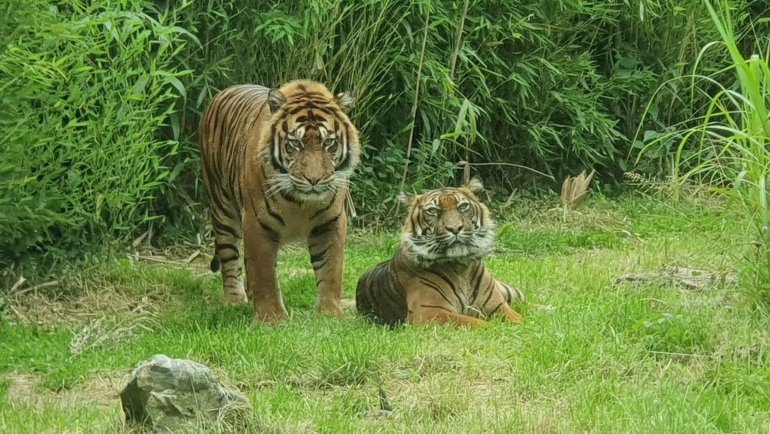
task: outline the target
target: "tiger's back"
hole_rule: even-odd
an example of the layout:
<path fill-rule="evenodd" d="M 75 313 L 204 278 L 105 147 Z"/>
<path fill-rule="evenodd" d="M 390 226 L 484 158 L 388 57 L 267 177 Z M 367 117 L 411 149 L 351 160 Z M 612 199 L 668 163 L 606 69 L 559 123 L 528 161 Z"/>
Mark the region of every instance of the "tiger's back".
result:
<path fill-rule="evenodd" d="M 233 211 L 242 209 L 241 184 L 241 176 L 245 158 L 250 142 L 255 148 L 260 132 L 260 127 L 269 117 L 270 113 L 267 104 L 268 88 L 258 85 L 236 85 L 227 88 L 217 94 L 207 107 L 201 117 L 199 127 L 202 175 L 212 212 L 217 215 L 213 219 L 215 224 L 230 220 L 237 220 L 237 224 L 228 225 L 225 229 L 240 234 L 240 214 Z"/>
<path fill-rule="evenodd" d="M 366 271 L 358 281 L 356 292 L 356 304 L 357 310 L 376 322 L 391 325 L 400 323 L 406 320 L 408 311 L 404 286 L 399 283 L 398 269 L 393 266 L 395 258 L 380 263 Z"/>

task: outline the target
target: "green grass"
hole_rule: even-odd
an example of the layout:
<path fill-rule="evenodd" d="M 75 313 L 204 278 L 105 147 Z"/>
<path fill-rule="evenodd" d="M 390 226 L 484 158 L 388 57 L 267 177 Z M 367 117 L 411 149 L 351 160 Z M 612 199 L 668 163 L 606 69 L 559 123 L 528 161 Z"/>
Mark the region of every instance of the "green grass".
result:
<path fill-rule="evenodd" d="M 770 297 L 770 205 L 768 199 L 768 180 L 770 176 L 770 105 L 770 66 L 768 62 L 770 51 L 770 39 L 764 37 L 747 46 L 741 40 L 744 36 L 734 25 L 731 16 L 738 13 L 733 2 L 721 0 L 703 2 L 721 38 L 704 46 L 694 65 L 693 74 L 688 78 L 691 99 L 695 94 L 709 95 L 710 101 L 698 115 L 668 129 L 667 133 L 654 138 L 643 147 L 639 157 L 648 152 L 664 150 L 673 152 L 672 177 L 680 184 L 695 179 L 727 197 L 752 217 L 746 227 L 753 233 L 757 247 L 747 261 L 752 269 L 757 302 L 767 304 Z M 729 53 L 731 64 L 721 72 L 735 73 L 733 80 L 722 80 L 715 74 L 701 71 L 698 66 L 706 54 L 714 49 Z"/>
<path fill-rule="evenodd" d="M 770 424 L 770 328 L 765 314 L 753 311 L 742 286 L 719 285 L 691 291 L 672 284 L 613 284 L 614 278 L 675 266 L 730 273 L 748 248 L 743 217 L 725 213 L 715 203 L 704 200 L 676 206 L 638 197 L 609 202 L 598 197 L 576 211 L 565 212 L 526 202 L 497 211 L 500 226 L 499 247 L 487 264 L 499 278 L 522 287 L 530 300 L 517 308 L 526 316 L 524 324 L 515 328 L 496 320 L 491 328 L 475 331 L 442 327 L 382 328 L 351 313 L 343 320 L 317 318 L 313 312 L 314 290 L 307 253 L 293 248 L 282 253 L 278 268 L 291 320 L 283 326 L 251 327 L 251 308 L 221 306 L 221 278 L 206 271 L 207 258 L 199 258 L 189 268 L 115 260 L 59 278 L 74 296 L 9 298 L 12 308 L 0 320 L 0 432 L 115 432 L 122 418 L 117 393 L 133 366 L 157 353 L 203 361 L 248 395 L 257 415 L 246 424 L 256 432 L 533 432 L 766 432 Z M 369 266 L 390 256 L 397 243 L 397 235 L 355 232 L 350 235 L 346 258 L 344 295 L 351 299 L 358 276 Z M 386 391 L 394 412 L 388 418 L 369 418 L 366 413 L 378 409 L 378 385 Z M 123 329 L 131 330 L 96 346 L 94 337 Z M 73 336 L 86 336 L 77 355 L 69 350 Z M 17 322 L 13 309 L 29 319 Z"/>

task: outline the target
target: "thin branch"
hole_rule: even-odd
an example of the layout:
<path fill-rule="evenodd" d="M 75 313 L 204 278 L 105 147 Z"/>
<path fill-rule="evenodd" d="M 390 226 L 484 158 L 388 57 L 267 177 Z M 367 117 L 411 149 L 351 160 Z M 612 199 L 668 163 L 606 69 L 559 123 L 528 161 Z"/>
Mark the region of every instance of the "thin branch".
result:
<path fill-rule="evenodd" d="M 170 260 L 163 258 L 151 256 L 144 256 L 137 254 L 128 254 L 127 256 L 131 259 L 136 260 L 140 260 L 170 264 L 183 266 L 187 263 L 179 261 Z"/>
<path fill-rule="evenodd" d="M 464 164 L 471 166 L 509 166 L 524 169 L 540 175 L 545 177 L 555 182 L 555 178 L 552 176 L 526 166 L 520 165 L 514 163 L 500 162 L 474 163 L 464 162 L 459 163 Z"/>
<path fill-rule="evenodd" d="M 27 293 L 36 291 L 36 290 L 44 288 L 58 285 L 60 283 L 56 280 L 46 282 L 27 288 L 19 290 L 13 293 L 14 296 L 20 296 Z"/>
<path fill-rule="evenodd" d="M 449 80 L 453 82 L 456 66 L 457 57 L 458 57 L 460 49 L 462 37 L 464 30 L 464 22 L 466 18 L 469 5 L 469 0 L 465 0 L 461 17 L 456 35 L 454 51 L 450 63 L 450 67 Z"/>
<path fill-rule="evenodd" d="M 399 187 L 399 191 L 403 191 L 408 170 L 409 161 L 411 154 L 412 145 L 415 125 L 417 107 L 418 107 L 419 96 L 422 70 L 426 46 L 430 14 L 429 9 L 426 14 L 424 29 L 423 38 L 418 67 L 417 76 L 414 99 L 411 114 L 411 125 L 407 147 L 406 159 L 402 176 L 401 182 Z"/>
<path fill-rule="evenodd" d="M 462 37 L 464 29 L 464 21 L 465 21 L 469 5 L 469 0 L 465 0 L 461 17 L 458 27 L 453 54 L 450 63 L 450 67 L 449 80 L 454 84 L 454 76 L 456 68 L 456 63 L 459 53 L 462 41 Z M 465 159 L 469 160 L 469 149 L 466 148 Z M 442 98 L 442 109 L 443 107 L 446 94 Z M 475 137 L 472 137 L 468 140 L 473 141 Z M 469 117 L 473 115 L 469 113 Z M 469 110 L 473 110 L 470 107 Z"/>

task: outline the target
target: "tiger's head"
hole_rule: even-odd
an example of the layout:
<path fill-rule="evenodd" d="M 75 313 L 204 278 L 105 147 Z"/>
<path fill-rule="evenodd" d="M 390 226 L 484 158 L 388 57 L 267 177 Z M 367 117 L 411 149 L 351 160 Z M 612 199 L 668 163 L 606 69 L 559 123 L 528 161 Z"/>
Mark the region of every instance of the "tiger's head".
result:
<path fill-rule="evenodd" d="M 262 135 L 263 156 L 267 170 L 267 191 L 269 195 L 279 193 L 301 201 L 318 201 L 337 191 L 341 186 L 346 185 L 359 160 L 360 150 L 358 132 L 344 111 L 352 107 L 353 99 L 347 94 L 334 95 L 322 84 L 304 79 L 287 83 L 280 88 L 269 90 L 267 102 L 272 114 L 270 124 Z"/>
<path fill-rule="evenodd" d="M 403 227 L 401 240 L 408 254 L 421 264 L 460 262 L 481 259 L 491 251 L 493 245 L 495 225 L 486 206 L 475 195 L 484 190 L 480 179 L 473 178 L 467 186 L 434 190 L 415 196 L 400 195 L 399 199 L 410 207 L 408 216 Z"/>

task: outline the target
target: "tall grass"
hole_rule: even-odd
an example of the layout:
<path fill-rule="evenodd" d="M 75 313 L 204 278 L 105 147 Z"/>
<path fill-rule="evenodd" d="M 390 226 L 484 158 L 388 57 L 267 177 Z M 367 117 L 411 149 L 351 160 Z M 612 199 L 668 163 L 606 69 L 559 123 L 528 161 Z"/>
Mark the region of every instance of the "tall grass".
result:
<path fill-rule="evenodd" d="M 768 203 L 768 185 L 770 181 L 770 87 L 770 69 L 768 62 L 770 51 L 770 38 L 766 35 L 751 49 L 759 52 L 744 56 L 741 52 L 733 23 L 734 8 L 728 1 L 719 1 L 715 7 L 710 1 L 705 1 L 706 8 L 721 38 L 719 42 L 708 44 L 702 50 L 699 60 L 710 50 L 723 49 L 728 53 L 733 64 L 727 69 L 734 74 L 731 81 L 724 82 L 712 76 L 698 73 L 697 61 L 690 83 L 690 95 L 710 93 L 711 99 L 700 116 L 691 121 L 680 124 L 676 130 L 651 140 L 642 150 L 642 154 L 674 142 L 674 178 L 680 183 L 693 179 L 711 184 L 715 190 L 733 199 L 752 219 L 756 242 L 750 255 L 752 283 L 766 303 L 770 301 L 770 207 Z"/>

